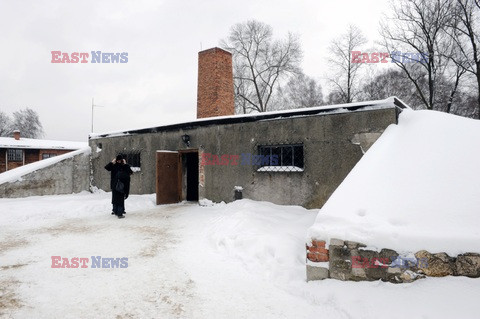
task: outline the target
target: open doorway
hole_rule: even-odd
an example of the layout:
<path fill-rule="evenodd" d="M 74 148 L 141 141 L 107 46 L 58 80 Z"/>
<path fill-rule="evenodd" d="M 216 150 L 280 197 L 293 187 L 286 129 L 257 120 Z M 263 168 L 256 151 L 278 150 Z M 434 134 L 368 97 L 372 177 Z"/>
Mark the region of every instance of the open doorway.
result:
<path fill-rule="evenodd" d="M 181 156 L 182 184 L 182 200 L 193 201 L 198 201 L 199 197 L 198 195 L 199 175 L 199 165 L 198 150 L 183 150 L 178 152 Z"/>
<path fill-rule="evenodd" d="M 169 151 L 156 151 L 156 205 L 165 204 L 177 203 L 181 201 L 198 201 L 199 197 L 199 161 L 197 148 L 191 150 Z"/>

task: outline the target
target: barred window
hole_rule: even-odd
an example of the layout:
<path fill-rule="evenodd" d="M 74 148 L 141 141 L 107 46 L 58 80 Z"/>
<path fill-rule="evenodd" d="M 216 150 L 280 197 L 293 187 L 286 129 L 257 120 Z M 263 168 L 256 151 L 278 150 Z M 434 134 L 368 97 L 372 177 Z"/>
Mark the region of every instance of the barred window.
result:
<path fill-rule="evenodd" d="M 132 167 L 141 167 L 141 161 L 140 152 L 132 152 L 128 153 L 125 153 L 121 154 L 128 164 Z"/>
<path fill-rule="evenodd" d="M 57 154 L 53 153 L 43 153 L 42 155 L 42 159 L 45 159 L 57 156 Z"/>
<path fill-rule="evenodd" d="M 8 161 L 14 161 L 18 162 L 23 161 L 23 150 L 19 149 L 8 149 L 7 152 L 7 157 Z"/>
<path fill-rule="evenodd" d="M 258 168 L 257 171 L 284 172 L 303 172 L 304 168 L 304 151 L 303 144 L 285 144 L 281 145 L 264 145 L 258 146 L 259 159 L 257 161 Z"/>

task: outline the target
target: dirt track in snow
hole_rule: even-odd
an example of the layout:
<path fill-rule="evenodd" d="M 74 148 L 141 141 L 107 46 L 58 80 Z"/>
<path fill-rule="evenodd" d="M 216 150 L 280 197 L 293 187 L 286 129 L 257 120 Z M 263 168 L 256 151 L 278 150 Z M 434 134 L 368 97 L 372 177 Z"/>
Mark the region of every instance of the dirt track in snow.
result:
<path fill-rule="evenodd" d="M 23 228 L 19 225 L 3 228 L 0 234 L 0 317 L 23 317 L 35 314 L 41 316 L 53 313 L 48 306 L 56 303 L 58 312 L 53 317 L 69 317 L 68 312 L 82 316 L 102 313 L 108 317 L 125 318 L 148 317 L 160 313 L 174 317 L 181 317 L 187 315 L 186 310 L 194 299 L 195 284 L 175 261 L 175 253 L 179 239 L 172 231 L 172 220 L 186 205 L 179 206 L 163 206 L 150 210 L 127 213 L 127 218 L 120 220 L 107 213 L 94 218 L 60 220 L 48 226 Z M 57 269 L 51 268 L 51 256 L 78 257 L 102 256 L 107 258 L 128 257 L 128 269 L 95 269 L 87 268 Z M 89 292 L 84 289 L 90 287 L 96 286 L 94 297 L 88 296 Z M 75 305 L 78 299 L 83 300 L 82 304 L 90 309 L 81 309 Z M 61 291 L 68 291 L 72 298 L 68 298 Z"/>

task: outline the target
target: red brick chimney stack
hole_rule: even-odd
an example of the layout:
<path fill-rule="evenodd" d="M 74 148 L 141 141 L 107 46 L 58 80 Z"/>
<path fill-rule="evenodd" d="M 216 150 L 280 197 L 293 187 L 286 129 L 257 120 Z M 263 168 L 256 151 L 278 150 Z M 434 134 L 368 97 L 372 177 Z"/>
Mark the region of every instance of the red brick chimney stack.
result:
<path fill-rule="evenodd" d="M 13 130 L 13 135 L 15 139 L 16 140 L 20 140 L 20 132 L 19 130 L 15 130 L 14 132 Z"/>
<path fill-rule="evenodd" d="M 198 79 L 197 102 L 197 118 L 201 118 L 230 115 L 234 115 L 234 98 L 232 60 L 232 54 L 222 49 L 216 47 L 199 52 L 198 57 Z"/>

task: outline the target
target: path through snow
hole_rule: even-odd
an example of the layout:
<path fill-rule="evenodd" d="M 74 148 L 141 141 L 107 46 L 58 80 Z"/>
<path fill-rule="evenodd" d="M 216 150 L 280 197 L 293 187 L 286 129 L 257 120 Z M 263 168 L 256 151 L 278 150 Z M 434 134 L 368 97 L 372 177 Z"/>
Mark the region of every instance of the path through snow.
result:
<path fill-rule="evenodd" d="M 269 203 L 246 200 L 206 207 L 190 204 L 154 206 L 154 195 L 132 195 L 127 201 L 127 217 L 122 220 L 110 215 L 109 193 L 69 195 L 36 197 L 20 199 L 0 199 L 0 317 L 11 318 L 289 318 L 370 318 L 384 316 L 391 318 L 447 318 L 451 317 L 472 318 L 478 317 L 478 300 L 480 296 L 480 280 L 465 278 L 430 278 L 409 284 L 398 285 L 380 282 L 366 282 L 358 283 L 329 280 L 305 283 L 305 241 L 308 227 L 314 222 L 317 211 L 291 206 L 279 206 Z M 74 257 L 128 257 L 128 268 L 104 269 L 81 268 L 65 269 L 51 268 L 51 256 Z"/>

